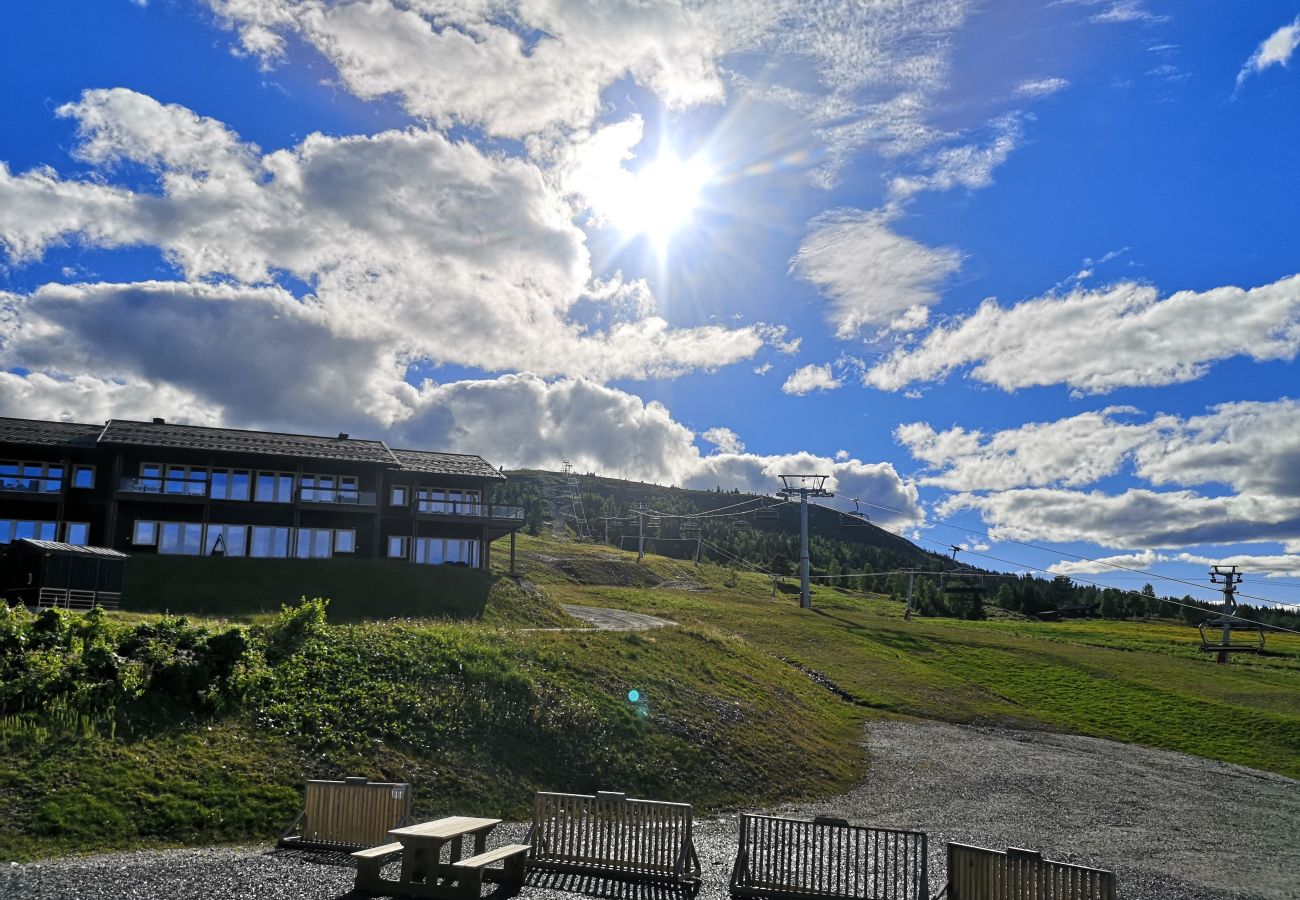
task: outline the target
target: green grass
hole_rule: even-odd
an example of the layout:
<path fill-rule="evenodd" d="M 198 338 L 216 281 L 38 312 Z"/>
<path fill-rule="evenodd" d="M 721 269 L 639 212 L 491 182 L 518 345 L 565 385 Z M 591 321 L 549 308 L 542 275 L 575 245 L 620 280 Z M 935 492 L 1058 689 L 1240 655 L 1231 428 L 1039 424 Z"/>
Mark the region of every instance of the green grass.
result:
<path fill-rule="evenodd" d="M 152 697 L 109 713 L 77 713 L 66 705 L 0 715 L 0 855 L 19 858 L 143 845 L 198 844 L 271 838 L 296 814 L 303 778 L 356 774 L 415 783 L 417 816 L 469 813 L 522 816 L 533 790 L 619 790 L 716 809 L 839 792 L 863 774 L 862 725 L 878 718 L 926 718 L 1069 731 L 1182 751 L 1300 777 L 1300 637 L 1273 635 L 1268 644 L 1283 656 L 1235 658 L 1225 667 L 1197 651 L 1197 630 L 1168 621 L 1040 623 L 1012 616 L 984 622 L 902 618 L 899 603 L 821 588 L 808 612 L 760 576 L 650 556 L 638 567 L 632 553 L 523 537 L 518 565 L 533 588 L 475 572 L 482 605 L 443 604 L 442 617 L 459 611 L 464 620 L 356 621 L 367 607 L 359 604 L 266 657 L 277 622 L 245 609 L 251 654 L 235 675 L 228 699 L 199 708 Z M 564 621 L 559 602 L 625 608 L 674 619 L 681 627 L 634 633 L 532 630 Z M 25 684 L 55 684 L 79 664 L 51 650 L 34 654 Z M 114 617 L 114 628 L 133 629 L 146 618 L 137 613 Z M 184 667 L 154 646 L 150 664 Z"/>

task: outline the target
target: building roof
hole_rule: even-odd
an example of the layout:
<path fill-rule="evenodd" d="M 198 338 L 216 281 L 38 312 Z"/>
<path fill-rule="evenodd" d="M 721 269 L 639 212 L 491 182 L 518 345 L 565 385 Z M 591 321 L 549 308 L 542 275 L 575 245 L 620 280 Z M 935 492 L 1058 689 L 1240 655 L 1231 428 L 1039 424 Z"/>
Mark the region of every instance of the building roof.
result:
<path fill-rule="evenodd" d="M 252 454 L 312 459 L 325 459 L 378 464 L 391 467 L 396 461 L 384 442 L 343 437 L 330 437 L 172 424 L 157 422 L 149 423 L 114 419 L 109 421 L 100 438 L 102 443 Z"/>
<path fill-rule="evenodd" d="M 22 538 L 13 542 L 10 546 L 30 546 L 45 552 L 50 552 L 62 554 L 117 559 L 130 559 L 129 555 L 110 548 L 76 545 L 59 542 L 27 538 Z"/>
<path fill-rule="evenodd" d="M 488 478 L 505 479 L 504 475 L 478 455 L 457 454 L 415 450 L 393 449 L 392 453 L 398 460 L 403 471 Z"/>
<path fill-rule="evenodd" d="M 104 426 L 65 422 L 34 420 L 0 417 L 0 442 L 36 445 L 93 447 Z"/>

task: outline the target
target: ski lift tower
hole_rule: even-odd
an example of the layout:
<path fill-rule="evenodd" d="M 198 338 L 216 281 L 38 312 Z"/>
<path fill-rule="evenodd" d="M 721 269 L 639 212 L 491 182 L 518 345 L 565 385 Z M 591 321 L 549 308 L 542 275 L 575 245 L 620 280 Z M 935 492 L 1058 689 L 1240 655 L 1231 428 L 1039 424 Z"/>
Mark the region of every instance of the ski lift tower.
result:
<path fill-rule="evenodd" d="M 800 564 L 801 588 L 800 606 L 805 609 L 810 608 L 809 577 L 809 549 L 807 501 L 809 497 L 834 497 L 833 493 L 825 490 L 824 485 L 830 476 L 824 475 L 779 475 L 784 487 L 778 493 L 789 500 L 798 495 L 800 502 L 801 551 Z"/>

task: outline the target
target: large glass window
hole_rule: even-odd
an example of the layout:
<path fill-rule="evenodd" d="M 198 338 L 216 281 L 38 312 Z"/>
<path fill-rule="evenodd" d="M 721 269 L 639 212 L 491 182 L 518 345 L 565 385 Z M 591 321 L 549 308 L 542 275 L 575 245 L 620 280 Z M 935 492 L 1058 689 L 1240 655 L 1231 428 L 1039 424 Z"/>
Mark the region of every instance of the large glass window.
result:
<path fill-rule="evenodd" d="M 434 538 L 413 538 L 414 550 L 412 559 L 414 563 L 433 565 L 452 563 L 474 565 L 477 557 L 477 542 L 470 540 Z"/>
<path fill-rule="evenodd" d="M 332 554 L 333 540 L 333 531 L 329 529 L 318 529 L 303 528 L 298 529 L 295 554 L 298 558 L 309 559 L 331 558 Z"/>
<path fill-rule="evenodd" d="M 210 496 L 215 499 L 247 501 L 250 497 L 251 473 L 247 470 L 234 470 L 219 469 L 212 470 Z"/>
<path fill-rule="evenodd" d="M 306 474 L 301 477 L 301 499 L 310 502 L 335 503 L 359 503 L 358 479 L 354 476 Z"/>
<path fill-rule="evenodd" d="M 209 556 L 221 554 L 230 557 L 242 557 L 246 555 L 247 526 L 239 525 L 209 525 L 206 529 L 204 545 L 204 554 Z"/>
<path fill-rule="evenodd" d="M 40 493 L 56 493 L 61 490 L 64 471 L 62 465 L 37 462 L 29 462 L 10 460 L 0 460 L 0 489 Z"/>
<path fill-rule="evenodd" d="M 0 544 L 6 544 L 19 539 L 36 539 L 53 541 L 57 539 L 58 523 L 48 521 L 28 520 L 0 519 Z"/>
<path fill-rule="evenodd" d="M 287 558 L 289 554 L 290 535 L 291 529 L 287 527 L 254 526 L 251 530 L 250 556 L 264 558 Z"/>
<path fill-rule="evenodd" d="M 165 468 L 165 477 L 163 483 L 163 493 L 191 496 L 203 496 L 207 495 L 208 470 L 204 468 L 169 464 Z"/>
<path fill-rule="evenodd" d="M 174 555 L 200 555 L 202 551 L 203 526 L 198 523 L 177 523 L 161 522 L 158 550 L 159 554 Z"/>
<path fill-rule="evenodd" d="M 69 544 L 83 546 L 89 543 L 89 523 L 67 522 L 64 526 L 64 541 Z"/>
<path fill-rule="evenodd" d="M 479 491 L 464 491 L 435 488 L 419 488 L 416 497 L 418 512 L 441 513 L 459 515 L 481 515 Z"/>
<path fill-rule="evenodd" d="M 255 492 L 254 497 L 259 502 L 267 502 L 288 503 L 293 501 L 294 477 L 293 473 L 271 472 L 259 471 L 256 476 Z"/>
<path fill-rule="evenodd" d="M 157 523 L 153 521 L 137 520 L 134 526 L 133 538 L 132 543 L 137 546 L 155 546 L 157 543 Z"/>
<path fill-rule="evenodd" d="M 340 529 L 335 531 L 335 539 L 334 548 L 336 553 L 343 553 L 350 554 L 355 552 L 356 536 L 355 530 L 351 529 Z"/>

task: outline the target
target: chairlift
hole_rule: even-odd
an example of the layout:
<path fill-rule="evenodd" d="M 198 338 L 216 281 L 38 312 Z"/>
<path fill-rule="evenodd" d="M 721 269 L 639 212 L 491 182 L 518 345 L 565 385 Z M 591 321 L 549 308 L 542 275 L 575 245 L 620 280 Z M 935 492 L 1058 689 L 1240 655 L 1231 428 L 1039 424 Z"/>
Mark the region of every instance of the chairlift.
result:
<path fill-rule="evenodd" d="M 1218 653 L 1247 652 L 1259 653 L 1263 651 L 1265 644 L 1265 627 L 1259 623 L 1241 619 L 1224 616 L 1202 622 L 1198 627 L 1201 635 L 1200 651 Z M 1250 632 L 1251 636 L 1241 639 L 1234 637 L 1234 632 Z"/>
<path fill-rule="evenodd" d="M 741 518 L 739 519 L 735 519 L 731 524 L 733 529 L 737 531 L 752 531 L 753 525 L 749 519 Z"/>
<path fill-rule="evenodd" d="M 859 502 L 856 498 L 852 500 L 855 507 L 854 511 L 840 511 L 839 523 L 841 527 L 864 527 L 870 525 L 870 521 L 868 516 L 860 510 Z"/>
<path fill-rule="evenodd" d="M 777 510 L 774 506 L 765 506 L 756 510 L 754 514 L 755 521 L 775 521 L 779 518 Z"/>
<path fill-rule="evenodd" d="M 690 538 L 699 537 L 701 534 L 701 527 L 698 521 L 683 521 L 680 527 L 679 532 L 682 537 Z"/>

